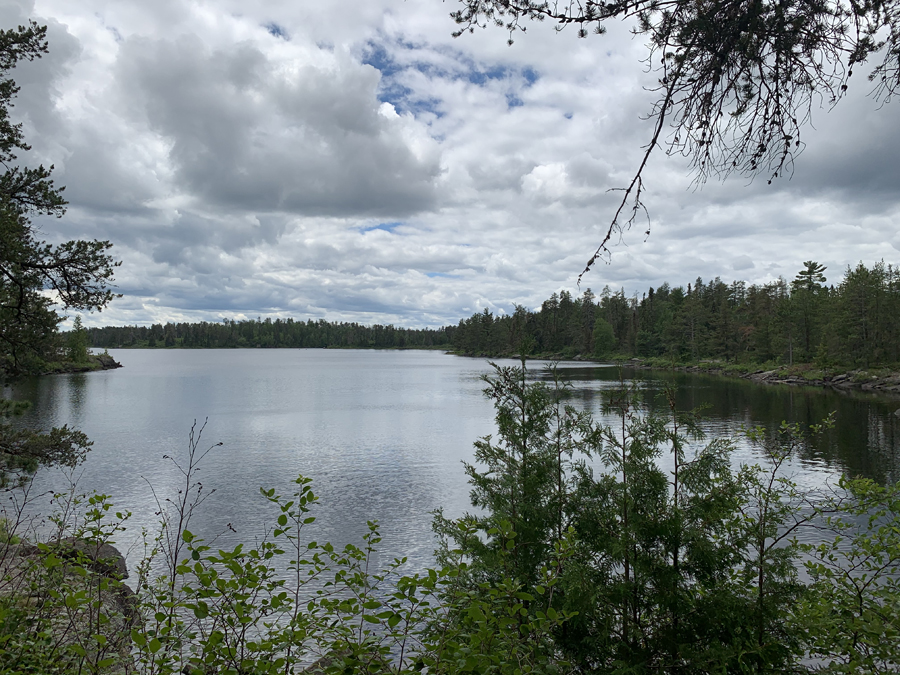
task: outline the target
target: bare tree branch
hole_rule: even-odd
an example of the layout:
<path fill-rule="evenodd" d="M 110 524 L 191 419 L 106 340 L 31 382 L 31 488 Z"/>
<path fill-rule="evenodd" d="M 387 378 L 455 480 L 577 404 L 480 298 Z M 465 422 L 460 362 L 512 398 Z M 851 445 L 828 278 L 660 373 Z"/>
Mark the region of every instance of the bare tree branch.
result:
<path fill-rule="evenodd" d="M 462 7 L 451 14 L 459 27 L 454 36 L 492 25 L 507 30 L 510 41 L 532 21 L 553 21 L 558 31 L 576 25 L 579 37 L 605 32 L 606 20 L 635 20 L 634 33 L 646 38 L 649 53 L 645 63 L 660 74 L 656 100 L 646 118 L 654 120 L 652 137 L 627 188 L 613 188 L 624 193 L 599 245 L 579 277 L 578 281 L 607 250 L 612 236 L 630 228 L 639 210 L 647 212 L 641 199 L 644 186 L 643 173 L 652 152 L 664 145 L 666 154 L 687 157 L 697 186 L 712 177 L 723 179 L 735 173 L 752 178 L 762 173 L 769 181 L 793 172 L 794 157 L 802 151 L 801 130 L 808 123 L 814 106 L 833 107 L 845 93 L 854 70 L 880 55 L 868 76 L 875 84 L 874 97 L 885 104 L 900 87 L 900 0 L 612 0 L 570 0 L 563 2 L 524 0 L 459 0 Z"/>

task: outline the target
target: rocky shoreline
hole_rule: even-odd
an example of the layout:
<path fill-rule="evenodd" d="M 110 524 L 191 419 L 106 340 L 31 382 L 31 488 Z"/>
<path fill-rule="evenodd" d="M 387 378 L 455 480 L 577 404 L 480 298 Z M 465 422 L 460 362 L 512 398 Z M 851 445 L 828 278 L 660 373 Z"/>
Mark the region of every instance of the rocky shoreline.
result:
<path fill-rule="evenodd" d="M 116 361 L 107 352 L 95 355 L 88 355 L 88 361 L 81 363 L 68 362 L 64 363 L 55 363 L 43 374 L 62 374 L 88 372 L 121 368 L 122 364 Z"/>
<path fill-rule="evenodd" d="M 782 376 L 779 371 L 768 371 L 749 374 L 746 378 L 758 382 L 781 384 L 815 386 L 829 387 L 841 390 L 857 390 L 882 392 L 900 394 L 900 373 L 892 373 L 888 376 L 882 376 L 874 375 L 862 370 L 856 370 L 820 378 L 810 379 L 794 376 Z"/>
<path fill-rule="evenodd" d="M 761 384 L 780 384 L 794 386 L 805 386 L 830 388 L 840 391 L 864 391 L 900 395 L 900 372 L 876 373 L 860 369 L 828 374 L 828 371 L 795 369 L 789 367 L 767 370 L 761 370 L 746 372 L 737 372 L 718 365 L 677 366 L 666 369 L 682 372 L 698 373 L 742 378 Z M 660 369 L 660 367 L 633 361 L 628 364 L 643 369 Z"/>
<path fill-rule="evenodd" d="M 752 366 L 745 370 L 716 361 L 691 365 L 676 365 L 648 362 L 639 356 L 616 363 L 629 367 L 644 370 L 658 370 L 693 373 L 738 378 L 761 384 L 776 384 L 830 388 L 840 391 L 864 391 L 887 394 L 900 395 L 900 372 L 881 368 L 871 371 L 863 369 L 841 370 L 817 369 L 811 363 L 765 370 L 761 368 L 753 371 Z M 610 365 L 612 361 L 581 355 L 568 357 L 557 353 L 528 355 L 525 360 L 566 361 L 579 361 Z M 448 351 L 448 354 L 480 358 L 520 358 L 514 355 L 487 356 Z"/>
<path fill-rule="evenodd" d="M 135 672 L 131 651 L 131 629 L 141 621 L 136 594 L 122 581 L 129 576 L 124 558 L 116 548 L 108 544 L 70 537 L 44 545 L 36 545 L 29 542 L 0 543 L 0 596 L 15 598 L 15 604 L 26 612 L 29 621 L 38 621 L 44 632 L 43 639 L 55 645 L 60 654 L 77 650 L 82 652 L 87 662 L 100 667 L 90 671 L 102 675 L 126 675 Z"/>

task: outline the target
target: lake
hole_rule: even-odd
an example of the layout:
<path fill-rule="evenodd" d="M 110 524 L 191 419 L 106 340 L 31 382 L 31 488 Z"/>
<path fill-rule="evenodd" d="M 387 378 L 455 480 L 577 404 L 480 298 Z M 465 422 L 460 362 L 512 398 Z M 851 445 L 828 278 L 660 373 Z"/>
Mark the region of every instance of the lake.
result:
<path fill-rule="evenodd" d="M 35 403 L 18 423 L 39 429 L 67 424 L 83 431 L 95 442 L 86 462 L 76 471 L 79 488 L 110 494 L 117 507 L 133 511 L 128 532 L 118 538 L 132 565 L 141 555 L 135 546 L 142 527 L 154 527 L 157 508 L 150 485 L 161 499 L 176 496 L 182 476 L 164 455 L 184 458 L 192 424 L 204 425 L 201 448 L 221 442 L 205 459 L 198 475 L 206 490 L 216 490 L 195 517 L 191 530 L 208 538 L 222 533 L 222 545 L 256 539 L 276 517 L 257 489 L 263 485 L 288 495 L 299 472 L 311 478 L 321 500 L 311 537 L 339 545 L 360 540 L 369 519 L 381 522 L 383 560 L 405 554 L 416 569 L 432 561 L 431 511 L 442 506 L 451 517 L 468 509 L 468 488 L 462 462 L 472 460 L 474 440 L 494 431 L 492 404 L 483 397 L 481 376 L 491 370 L 486 360 L 452 356 L 434 351 L 310 350 L 110 350 L 124 368 L 111 371 L 36 378 L 17 384 L 12 395 Z M 791 460 L 788 470 L 802 487 L 817 488 L 844 472 L 893 483 L 900 474 L 900 399 L 751 383 L 743 380 L 689 374 L 625 370 L 620 374 L 627 380 L 638 379 L 648 406 L 658 405 L 657 396 L 667 384 L 677 384 L 679 408 L 704 407 L 704 427 L 709 435 L 738 435 L 742 426 L 777 427 L 783 419 L 809 425 L 836 411 L 836 427 Z M 620 372 L 615 366 L 565 361 L 559 371 L 572 382 L 573 401 L 599 412 L 601 391 L 619 384 Z M 34 488 L 42 492 L 64 489 L 68 481 L 62 472 L 39 471 Z M 764 462 L 760 450 L 739 439 L 734 462 Z M 545 377 L 539 362 L 528 362 L 533 377 Z M 50 498 L 44 496 L 34 508 L 46 508 Z"/>

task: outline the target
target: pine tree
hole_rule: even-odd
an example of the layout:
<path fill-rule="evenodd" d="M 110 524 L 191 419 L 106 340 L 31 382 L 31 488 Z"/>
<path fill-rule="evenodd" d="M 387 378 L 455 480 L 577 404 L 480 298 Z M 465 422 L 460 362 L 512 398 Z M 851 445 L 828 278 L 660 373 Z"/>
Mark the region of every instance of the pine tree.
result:
<path fill-rule="evenodd" d="M 777 477 L 778 465 L 769 473 L 757 467 L 732 472 L 730 462 L 731 443 L 716 440 L 689 454 L 690 444 L 701 436 L 695 415 L 676 411 L 674 392 L 667 392 L 668 416 L 654 414 L 641 407 L 637 388 L 624 385 L 605 394 L 603 412 L 618 417 L 616 425 L 597 425 L 589 414 L 566 404 L 567 386 L 552 369 L 542 382 L 529 382 L 524 362 L 521 368 L 496 368 L 484 392 L 495 405 L 497 434 L 476 442 L 475 464 L 466 464 L 473 506 L 479 510 L 457 523 L 438 514 L 434 526 L 442 541 L 439 558 L 463 555 L 470 565 L 461 575 L 474 597 L 495 582 L 511 579 L 521 590 L 522 608 L 511 621 L 527 622 L 529 616 L 571 616 L 554 635 L 559 654 L 580 672 L 666 673 L 787 672 L 801 653 L 799 633 L 783 619 L 801 589 L 796 576 L 797 547 L 786 540 L 785 525 L 798 515 L 794 497 Z M 562 542 L 577 542 L 573 553 L 556 572 L 560 581 L 550 594 L 540 583 Z M 671 472 L 659 467 L 663 453 L 671 453 Z"/>
<path fill-rule="evenodd" d="M 73 322 L 73 328 L 67 336 L 67 353 L 69 360 L 77 364 L 81 364 L 87 362 L 88 358 L 88 352 L 89 338 L 87 330 L 83 326 L 81 316 L 77 315 Z"/>
<path fill-rule="evenodd" d="M 17 165 L 17 153 L 30 150 L 22 133 L 22 125 L 11 123 L 9 110 L 19 89 L 9 73 L 19 61 L 39 58 L 47 52 L 46 29 L 32 22 L 27 26 L 0 32 L 0 161 L 7 169 L 0 177 L 0 380 L 40 369 L 43 359 L 55 356 L 59 318 L 52 309 L 52 303 L 42 291 L 52 289 L 65 309 L 100 310 L 114 297 L 109 287 L 116 264 L 108 253 L 110 242 L 76 240 L 53 246 L 38 240 L 32 217 L 42 215 L 63 216 L 66 202 L 50 177 L 53 167 L 24 168 Z"/>
<path fill-rule="evenodd" d="M 54 246 L 39 240 L 31 218 L 42 215 L 63 216 L 66 201 L 50 177 L 53 167 L 24 168 L 17 164 L 17 154 L 30 149 L 23 136 L 21 124 L 14 124 L 10 118 L 10 108 L 19 89 L 9 73 L 19 61 L 37 59 L 47 52 L 46 28 L 31 22 L 26 26 L 0 31 L 0 162 L 6 169 L 0 177 L 0 383 L 17 376 L 40 371 L 46 360 L 54 360 L 59 351 L 58 325 L 61 320 L 53 310 L 51 301 L 42 291 L 51 290 L 66 309 L 101 310 L 113 297 L 110 285 L 116 264 L 108 253 L 110 242 L 75 240 Z M 23 475 L 35 470 L 40 463 L 73 465 L 82 459 L 91 444 L 82 433 L 63 427 L 45 434 L 15 429 L 4 421 L 0 426 L 0 484 L 4 484 L 14 475 Z M 0 419 L 20 413 L 27 404 L 0 400 Z"/>

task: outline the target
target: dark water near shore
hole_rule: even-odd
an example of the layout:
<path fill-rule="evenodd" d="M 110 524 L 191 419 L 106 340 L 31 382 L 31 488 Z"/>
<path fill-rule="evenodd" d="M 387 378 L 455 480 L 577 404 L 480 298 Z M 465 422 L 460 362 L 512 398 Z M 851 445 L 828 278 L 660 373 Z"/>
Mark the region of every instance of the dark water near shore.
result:
<path fill-rule="evenodd" d="M 482 395 L 481 375 L 491 370 L 486 361 L 449 356 L 438 352 L 305 350 L 116 350 L 112 355 L 126 367 L 113 371 L 45 377 L 18 384 L 13 394 L 35 404 L 19 423 L 44 428 L 66 424 L 84 431 L 95 443 L 86 463 L 77 470 L 79 488 L 112 495 L 116 506 L 134 512 L 127 532 L 118 539 L 126 547 L 138 540 L 141 528 L 155 525 L 157 509 L 149 485 L 161 498 L 174 497 L 181 486 L 179 472 L 163 455 L 184 457 L 192 421 L 206 422 L 201 448 L 221 442 L 204 460 L 199 476 L 207 490 L 216 490 L 197 515 L 191 529 L 207 538 L 223 532 L 222 544 L 258 538 L 276 517 L 257 489 L 265 485 L 287 495 L 298 472 L 310 477 L 321 502 L 310 537 L 339 545 L 360 540 L 369 519 L 381 522 L 383 558 L 406 555 L 417 568 L 430 563 L 432 554 L 431 511 L 442 506 L 448 515 L 459 515 L 468 508 L 468 489 L 461 461 L 472 459 L 472 441 L 493 431 L 493 408 Z M 710 436 L 739 434 L 741 426 L 777 427 L 783 419 L 809 425 L 836 411 L 836 427 L 815 444 L 801 450 L 787 468 L 801 486 L 814 489 L 846 472 L 893 483 L 900 475 L 900 399 L 842 394 L 824 390 L 757 385 L 746 381 L 687 374 L 623 371 L 624 377 L 640 379 L 649 406 L 667 383 L 678 384 L 678 406 L 689 409 L 705 404 L 704 425 Z M 617 385 L 619 373 L 616 367 L 564 362 L 559 369 L 573 384 L 573 400 L 599 411 L 601 390 Z M 65 476 L 46 470 L 38 475 L 35 488 L 43 492 L 65 488 Z M 734 461 L 755 463 L 764 460 L 760 450 L 739 439 Z M 536 377 L 542 377 L 539 363 L 528 363 Z M 141 553 L 133 549 L 128 558 L 133 563 Z M 34 508 L 45 506 L 50 497 L 42 497 Z"/>

